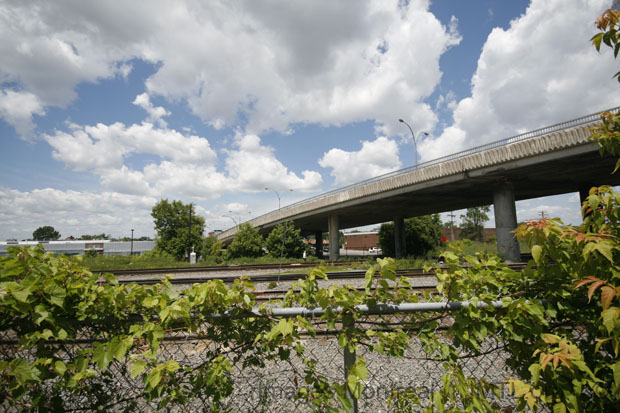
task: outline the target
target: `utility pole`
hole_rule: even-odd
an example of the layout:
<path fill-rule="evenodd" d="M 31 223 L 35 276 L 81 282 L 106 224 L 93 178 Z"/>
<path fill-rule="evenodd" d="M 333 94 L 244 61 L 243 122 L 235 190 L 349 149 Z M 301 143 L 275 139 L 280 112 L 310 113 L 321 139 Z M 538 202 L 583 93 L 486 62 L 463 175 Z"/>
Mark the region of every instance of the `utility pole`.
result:
<path fill-rule="evenodd" d="M 542 218 L 544 219 L 546 215 L 547 215 L 545 211 L 543 210 L 544 211 L 540 211 L 539 214 L 541 217 Z"/>
<path fill-rule="evenodd" d="M 133 247 L 134 233 L 134 229 L 131 229 L 131 246 L 130 255 L 134 256 L 133 255 Z"/>
<path fill-rule="evenodd" d="M 187 247 L 188 251 L 188 260 L 190 259 L 191 249 L 191 235 L 192 215 L 192 203 L 190 203 L 189 206 L 189 216 L 188 235 Z"/>
<path fill-rule="evenodd" d="M 450 214 L 447 215 L 451 218 L 451 224 L 450 228 L 451 236 L 451 241 L 454 241 L 454 220 L 455 214 L 454 216 L 453 211 L 450 211 Z"/>

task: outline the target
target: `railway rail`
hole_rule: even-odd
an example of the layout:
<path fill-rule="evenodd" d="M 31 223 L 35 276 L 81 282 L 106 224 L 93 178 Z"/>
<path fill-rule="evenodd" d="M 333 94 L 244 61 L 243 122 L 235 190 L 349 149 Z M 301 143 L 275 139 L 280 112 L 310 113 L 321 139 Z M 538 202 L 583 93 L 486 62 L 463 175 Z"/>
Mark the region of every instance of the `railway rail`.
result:
<path fill-rule="evenodd" d="M 207 266 L 174 267 L 162 268 L 140 269 L 112 270 L 92 270 L 93 273 L 110 273 L 116 276 L 134 275 L 167 274 L 181 273 L 218 272 L 227 272 L 257 270 L 278 270 L 280 269 L 287 270 L 315 267 L 319 265 L 326 265 L 339 267 L 342 266 L 360 265 L 368 262 L 366 261 L 334 261 L 323 264 L 315 262 L 275 264 L 263 264 L 241 265 Z"/>
<path fill-rule="evenodd" d="M 278 265 L 267 265 L 229 266 L 197 267 L 154 269 L 128 270 L 98 271 L 92 272 L 106 272 L 118 276 L 139 276 L 160 274 L 167 275 L 183 274 L 187 273 L 232 272 L 242 273 L 246 271 L 279 269 Z M 274 274 L 273 273 L 265 274 L 206 275 L 196 276 L 185 276 L 175 277 L 169 281 L 173 284 L 189 284 L 205 282 L 218 279 L 226 283 L 231 283 L 235 280 L 243 277 L 253 282 L 292 281 L 298 280 L 305 272 L 301 271 L 292 273 L 290 272 Z M 357 279 L 364 278 L 366 270 L 353 270 L 349 271 L 328 272 L 327 275 L 330 280 L 347 279 Z M 144 285 L 155 284 L 161 282 L 161 277 L 153 277 L 149 278 L 127 278 L 119 279 L 119 283 L 129 283 L 133 282 Z M 425 272 L 421 269 L 402 269 L 396 271 L 397 275 L 402 276 L 416 277 L 425 276 L 434 276 L 434 272 Z M 315 264 L 305 263 L 303 264 L 291 264 L 282 268 L 287 271 L 307 269 L 318 266 Z M 509 265 L 510 268 L 517 270 L 524 268 L 526 264 L 518 263 Z M 363 263 L 355 260 L 355 262 L 339 262 L 338 266 L 353 265 Z"/>
<path fill-rule="evenodd" d="M 206 275 L 189 277 L 183 276 L 170 279 L 169 282 L 174 285 L 181 286 L 207 282 L 213 280 L 221 280 L 226 283 L 231 283 L 242 277 L 254 283 L 270 283 L 277 281 L 283 284 L 276 284 L 274 288 L 267 288 L 251 292 L 258 302 L 267 302 L 283 300 L 288 288 L 277 288 L 291 283 L 303 277 L 306 273 L 302 272 L 279 274 L 256 274 L 244 275 L 238 273 L 252 269 L 270 270 L 272 266 L 255 266 L 232 267 L 237 270 L 237 274 L 223 275 Z M 425 272 L 421 269 L 402 269 L 396 271 L 396 275 L 407 277 L 413 290 L 422 292 L 427 291 L 436 291 L 435 276 L 434 272 Z M 342 282 L 349 280 L 353 283 L 358 285 L 353 287 L 359 291 L 366 290 L 358 284 L 365 278 L 366 270 L 352 270 L 354 271 L 331 272 L 327 273 L 328 281 L 333 282 Z M 149 278 L 131 278 L 119 279 L 119 283 L 125 284 L 134 283 L 144 285 L 152 285 L 161 282 L 161 277 L 153 277 Z M 160 273 L 171 274 L 178 273 L 182 274 L 186 272 L 184 268 L 177 271 L 168 268 Z M 526 264 L 512 264 L 508 266 L 515 270 L 521 270 Z M 316 266 L 307 264 L 297 268 L 301 270 Z M 148 274 L 152 276 L 153 272 L 145 272 L 132 273 L 134 275 Z M 222 267 L 210 267 L 219 272 Z M 289 265 L 288 271 L 296 267 Z M 122 275 L 130 275 L 124 270 Z M 203 272 L 207 272 L 202 266 Z M 375 277 L 381 277 L 378 273 Z"/>

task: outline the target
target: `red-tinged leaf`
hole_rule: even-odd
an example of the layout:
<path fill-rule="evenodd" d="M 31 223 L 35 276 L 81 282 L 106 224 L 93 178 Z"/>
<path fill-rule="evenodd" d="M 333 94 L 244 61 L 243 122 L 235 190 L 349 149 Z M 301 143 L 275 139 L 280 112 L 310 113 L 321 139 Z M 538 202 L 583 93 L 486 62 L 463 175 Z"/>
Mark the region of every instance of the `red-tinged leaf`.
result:
<path fill-rule="evenodd" d="M 609 308 L 610 305 L 613 299 L 616 295 L 616 289 L 610 286 L 604 286 L 601 290 L 601 303 L 604 310 L 608 308 Z"/>
<path fill-rule="evenodd" d="M 554 355 L 550 354 L 541 353 L 540 363 L 541 365 L 541 369 L 544 371 L 546 367 L 546 365 L 550 362 Z"/>
<path fill-rule="evenodd" d="M 579 281 L 574 284 L 574 288 L 578 288 L 582 286 L 586 285 L 595 281 L 599 281 L 599 279 L 593 276 L 589 276 Z"/>
<path fill-rule="evenodd" d="M 559 355 L 554 355 L 553 358 L 553 365 L 554 369 L 557 369 L 557 367 L 559 363 L 560 359 Z"/>
<path fill-rule="evenodd" d="M 572 371 L 572 366 L 570 362 L 566 359 L 564 358 L 560 358 L 560 360 L 568 369 Z"/>
<path fill-rule="evenodd" d="M 591 285 L 588 290 L 588 299 L 591 300 L 592 295 L 593 295 L 597 288 L 601 287 L 600 286 L 605 284 L 605 282 L 598 280 Z"/>

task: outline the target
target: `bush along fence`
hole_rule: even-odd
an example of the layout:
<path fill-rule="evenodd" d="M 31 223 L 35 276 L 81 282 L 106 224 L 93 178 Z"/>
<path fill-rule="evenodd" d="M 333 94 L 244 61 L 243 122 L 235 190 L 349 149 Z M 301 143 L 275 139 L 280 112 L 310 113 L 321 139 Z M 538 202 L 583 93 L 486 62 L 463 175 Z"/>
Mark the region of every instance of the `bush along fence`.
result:
<path fill-rule="evenodd" d="M 580 228 L 564 227 L 555 220 L 541 219 L 518 228 L 517 236 L 528 241 L 534 260 L 521 272 L 512 271 L 497 257 L 445 255 L 447 268 L 437 269 L 438 293 L 421 293 L 410 287 L 407 279 L 396 276 L 393 261 L 381 258 L 366 274 L 364 292 L 345 285 L 318 288 L 326 273 L 316 268 L 290 288 L 279 308 L 257 307 L 248 281 L 241 279 L 229 288 L 221 280 L 198 284 L 179 293 L 166 278 L 158 286 L 121 285 L 109 274 L 102 280 L 68 258 L 45 254 L 41 248 L 12 249 L 9 256 L 0 259 L 0 406 L 7 411 L 304 411 L 504 411 L 508 410 L 613 411 L 620 401 L 620 336 L 618 223 L 620 219 L 618 196 L 610 188 L 594 188 L 584 206 L 585 222 Z"/>

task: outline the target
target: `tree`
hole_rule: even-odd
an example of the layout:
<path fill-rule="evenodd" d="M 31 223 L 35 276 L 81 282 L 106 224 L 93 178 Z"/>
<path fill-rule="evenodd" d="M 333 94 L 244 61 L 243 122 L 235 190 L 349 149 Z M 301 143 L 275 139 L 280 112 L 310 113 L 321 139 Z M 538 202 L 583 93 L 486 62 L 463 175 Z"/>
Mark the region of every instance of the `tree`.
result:
<path fill-rule="evenodd" d="M 432 215 L 410 218 L 404 220 L 405 242 L 405 256 L 424 256 L 430 251 L 440 244 L 441 234 L 441 220 L 439 214 L 432 214 Z M 382 224 L 379 233 L 379 243 L 385 255 L 394 257 L 395 249 L 394 222 Z"/>
<path fill-rule="evenodd" d="M 300 229 L 296 229 L 292 221 L 287 221 L 286 223 L 277 225 L 270 233 L 266 239 L 265 244 L 269 254 L 274 257 L 298 258 L 302 256 L 305 246 L 302 239 Z"/>
<path fill-rule="evenodd" d="M 262 248 L 264 244 L 264 241 L 258 230 L 249 223 L 244 223 L 239 225 L 238 230 L 233 240 L 227 249 L 229 258 L 250 257 L 258 257 L 262 255 Z"/>
<path fill-rule="evenodd" d="M 107 240 L 111 237 L 109 236 L 104 233 L 100 234 L 90 235 L 81 235 L 79 239 L 82 240 Z"/>
<path fill-rule="evenodd" d="M 61 234 L 55 230 L 52 226 L 43 226 L 36 229 L 33 233 L 33 239 L 37 241 L 41 241 L 58 240 L 61 236 Z"/>
<path fill-rule="evenodd" d="M 461 229 L 459 238 L 464 239 L 464 238 L 473 240 L 482 241 L 483 237 L 484 223 L 490 219 L 487 214 L 490 210 L 490 206 L 485 206 L 468 208 L 465 215 L 461 215 L 462 222 L 460 226 Z"/>
<path fill-rule="evenodd" d="M 180 201 L 174 201 L 170 202 L 166 199 L 159 201 L 152 209 L 152 215 L 157 233 L 156 248 L 166 252 L 174 257 L 178 260 L 183 260 L 191 252 L 192 246 L 199 253 L 202 248 L 202 235 L 204 231 L 205 219 L 193 213 L 192 204 L 185 205 Z M 191 221 L 191 231 L 190 228 L 190 219 Z"/>
<path fill-rule="evenodd" d="M 599 145 L 601 154 L 606 153 L 618 158 L 614 171 L 615 173 L 620 167 L 620 111 L 613 114 L 609 112 L 604 112 L 601 117 L 603 122 L 602 125 L 593 127 L 593 134 L 589 137 Z M 591 41 L 598 51 L 600 51 L 601 42 L 614 50 L 614 57 L 617 57 L 620 51 L 620 10 L 616 8 L 606 10 L 596 21 L 596 25 L 601 32 L 592 37 Z M 620 82 L 620 71 L 613 76 Z M 615 8 L 620 4 L 617 0 L 614 4 Z"/>
<path fill-rule="evenodd" d="M 216 236 L 209 236 L 204 239 L 200 256 L 205 257 L 220 257 L 222 254 L 222 250 L 223 246 L 222 242 L 218 240 Z"/>

